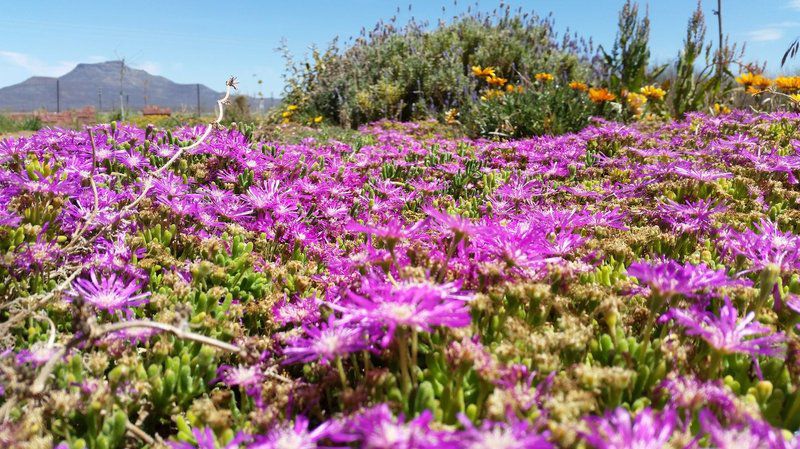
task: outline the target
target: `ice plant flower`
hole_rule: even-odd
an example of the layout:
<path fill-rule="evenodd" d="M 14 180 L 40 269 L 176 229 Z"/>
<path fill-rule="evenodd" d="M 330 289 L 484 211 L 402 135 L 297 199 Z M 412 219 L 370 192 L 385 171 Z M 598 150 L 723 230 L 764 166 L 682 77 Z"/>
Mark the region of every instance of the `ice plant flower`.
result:
<path fill-rule="evenodd" d="M 434 284 L 404 284 L 394 285 L 377 281 L 364 286 L 365 294 L 361 295 L 351 292 L 347 295 L 347 301 L 333 306 L 343 314 L 343 321 L 351 323 L 364 323 L 387 330 L 381 342 L 385 347 L 390 342 L 396 329 L 402 326 L 419 331 L 430 331 L 436 326 L 455 328 L 468 326 L 471 321 L 468 307 L 463 297 L 455 294 L 455 291 L 445 286 L 438 286 Z"/>
<path fill-rule="evenodd" d="M 306 363 L 319 360 L 326 364 L 339 357 L 368 348 L 364 332 L 361 327 L 353 326 L 344 326 L 336 324 L 332 316 L 327 323 L 321 323 L 320 327 L 308 326 L 303 327 L 306 336 L 290 339 L 288 346 L 283 349 L 284 360 L 282 364 Z"/>
<path fill-rule="evenodd" d="M 475 427 L 466 416 L 460 415 L 459 420 L 465 429 L 458 437 L 461 442 L 463 449 L 481 449 L 485 448 L 502 449 L 555 449 L 554 445 L 548 441 L 547 434 L 541 434 L 535 431 L 528 422 L 520 420 L 514 416 L 509 416 L 509 423 L 485 421 L 479 427 Z"/>
<path fill-rule="evenodd" d="M 713 217 L 727 210 L 727 206 L 716 204 L 710 199 L 702 199 L 694 202 L 688 201 L 684 204 L 680 204 L 668 199 L 663 203 L 658 206 L 658 210 L 661 215 L 662 220 L 668 223 L 674 230 L 684 233 L 705 233 L 711 230 Z"/>
<path fill-rule="evenodd" d="M 648 407 L 638 412 L 632 420 L 630 412 L 621 407 L 609 412 L 604 417 L 592 417 L 587 419 L 588 431 L 581 433 L 582 438 L 595 449 L 666 448 L 677 427 L 678 421 L 677 412 L 669 409 L 659 412 Z"/>
<path fill-rule="evenodd" d="M 697 308 L 687 309 L 672 309 L 661 318 L 665 321 L 672 320 L 684 329 L 687 335 L 700 337 L 705 341 L 716 351 L 722 354 L 742 353 L 754 356 L 763 356 L 780 357 L 785 351 L 784 343 L 785 339 L 783 333 L 773 331 L 770 327 L 755 321 L 755 312 L 749 312 L 743 318 L 739 318 L 738 311 L 732 304 L 727 295 L 718 315 Z"/>
<path fill-rule="evenodd" d="M 126 283 L 115 274 L 98 277 L 97 272 L 92 269 L 89 279 L 83 278 L 76 279 L 73 283 L 72 289 L 68 294 L 74 298 L 80 298 L 99 309 L 113 313 L 119 311 L 127 311 L 131 308 L 147 303 L 150 292 L 135 294 L 141 287 L 139 281 L 131 281 Z"/>
<path fill-rule="evenodd" d="M 702 429 L 708 436 L 710 443 L 717 449 L 797 449 L 800 445 L 800 437 L 795 436 L 790 440 L 785 437 L 780 430 L 773 427 L 765 421 L 748 416 L 741 422 L 735 422 L 724 425 L 708 410 L 700 410 L 699 419 Z"/>
<path fill-rule="evenodd" d="M 402 448 L 407 449 L 461 449 L 458 439 L 450 432 L 431 429 L 430 423 L 434 419 L 430 410 L 425 410 L 417 417 L 407 422 L 402 414 L 395 418 L 386 404 L 380 404 L 362 413 L 342 424 L 341 431 L 331 435 L 331 440 L 348 443 L 357 442 L 359 447 L 366 449 Z"/>
<path fill-rule="evenodd" d="M 800 269 L 800 236 L 787 232 L 781 231 L 776 223 L 767 219 L 762 219 L 759 224 L 755 225 L 755 231 L 748 229 L 743 232 L 731 230 L 723 234 L 722 249 L 733 257 L 741 255 L 750 260 L 752 268 L 746 271 L 756 271 L 773 266 L 782 272 L 789 272 Z"/>
<path fill-rule="evenodd" d="M 686 264 L 681 264 L 671 259 L 651 263 L 643 261 L 633 263 L 627 268 L 628 275 L 637 278 L 639 282 L 648 285 L 654 293 L 663 298 L 668 298 L 675 295 L 694 296 L 698 294 L 712 292 L 720 288 L 745 285 L 749 285 L 749 281 L 729 279 L 724 269 L 714 270 L 703 263 L 698 265 Z"/>
<path fill-rule="evenodd" d="M 255 437 L 253 442 L 247 445 L 247 449 L 315 449 L 318 447 L 317 442 L 326 437 L 329 431 L 334 427 L 331 421 L 326 422 L 311 431 L 308 430 L 309 420 L 304 416 L 300 415 L 295 418 L 295 424 L 287 423 L 276 426 L 265 435 Z"/>

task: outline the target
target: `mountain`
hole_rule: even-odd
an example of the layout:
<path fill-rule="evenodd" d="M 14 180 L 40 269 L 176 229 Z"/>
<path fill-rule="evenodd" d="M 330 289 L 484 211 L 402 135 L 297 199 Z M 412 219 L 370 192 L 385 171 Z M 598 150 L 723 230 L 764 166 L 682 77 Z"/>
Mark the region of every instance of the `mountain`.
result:
<path fill-rule="evenodd" d="M 181 111 L 193 112 L 197 110 L 199 92 L 200 109 L 204 112 L 212 111 L 216 106 L 216 100 L 223 96 L 223 92 L 218 92 L 202 84 L 179 84 L 161 76 L 152 75 L 143 70 L 124 65 L 122 61 L 108 61 L 94 64 L 80 63 L 70 72 L 58 78 L 35 76 L 20 83 L 0 89 L 0 111 L 27 112 L 42 109 L 57 111 L 57 91 L 61 110 L 74 109 L 91 106 L 98 110 L 118 110 L 120 101 L 120 75 L 122 71 L 122 89 L 126 110 L 141 110 L 145 104 L 171 108 L 174 112 Z M 278 103 L 279 99 L 265 98 L 263 101 L 265 110 Z M 258 110 L 260 99 L 249 97 L 251 109 Z"/>

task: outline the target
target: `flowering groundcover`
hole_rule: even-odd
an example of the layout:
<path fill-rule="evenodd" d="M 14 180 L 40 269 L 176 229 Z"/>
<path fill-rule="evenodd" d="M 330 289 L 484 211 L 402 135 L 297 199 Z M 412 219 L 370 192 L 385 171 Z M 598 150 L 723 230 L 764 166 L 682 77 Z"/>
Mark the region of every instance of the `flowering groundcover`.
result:
<path fill-rule="evenodd" d="M 306 139 L 297 144 L 256 140 L 234 129 L 217 129 L 195 146 L 205 127 L 166 130 L 105 124 L 82 131 L 45 129 L 30 137 L 0 140 L 0 338 L 0 443 L 5 447 L 118 448 L 124 447 L 225 448 L 516 448 L 597 447 L 799 448 L 800 419 L 800 189 L 800 115 L 733 113 L 716 117 L 699 114 L 649 130 L 602 122 L 577 134 L 502 142 L 421 136 L 415 125 L 383 122 L 364 127 L 352 142 Z"/>

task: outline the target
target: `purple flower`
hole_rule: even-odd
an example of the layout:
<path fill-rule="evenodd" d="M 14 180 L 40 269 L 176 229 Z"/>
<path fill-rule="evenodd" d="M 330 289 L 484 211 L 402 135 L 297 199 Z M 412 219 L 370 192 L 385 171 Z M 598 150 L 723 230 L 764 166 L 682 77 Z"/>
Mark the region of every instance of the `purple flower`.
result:
<path fill-rule="evenodd" d="M 790 441 L 783 436 L 780 429 L 776 429 L 764 421 L 750 417 L 747 417 L 742 423 L 731 423 L 723 426 L 709 410 L 701 410 L 699 417 L 702 429 L 708 436 L 711 443 L 715 449 L 797 449 L 800 445 L 800 438 L 795 437 Z"/>
<path fill-rule="evenodd" d="M 96 272 L 93 269 L 90 273 L 90 279 L 77 279 L 74 283 L 69 295 L 77 298 L 81 298 L 99 309 L 114 312 L 121 310 L 127 310 L 131 307 L 139 306 L 146 303 L 150 293 L 146 292 L 135 295 L 134 294 L 140 287 L 139 281 L 132 281 L 127 284 L 113 273 L 108 277 L 101 277 L 99 280 Z"/>
<path fill-rule="evenodd" d="M 473 235 L 478 229 L 469 219 L 459 216 L 453 216 L 430 207 L 429 207 L 424 210 L 428 215 L 439 223 L 445 228 L 447 228 L 455 234 L 457 240 Z"/>
<path fill-rule="evenodd" d="M 221 365 L 217 371 L 219 381 L 229 386 L 237 386 L 250 387 L 260 383 L 264 380 L 263 368 L 258 365 L 239 365 L 235 366 L 225 365 Z"/>
<path fill-rule="evenodd" d="M 781 271 L 786 272 L 800 269 L 800 237 L 789 232 L 782 232 L 774 222 L 763 218 L 760 223 L 755 226 L 757 232 L 749 229 L 743 232 L 738 232 L 734 230 L 728 230 L 722 234 L 722 249 L 732 256 L 742 255 L 751 261 L 752 267 L 749 271 L 757 271 L 772 265 L 777 266 Z"/>
<path fill-rule="evenodd" d="M 676 376 L 665 380 L 657 388 L 673 408 L 681 408 L 691 410 L 696 410 L 713 405 L 718 409 L 730 414 L 730 416 L 737 412 L 738 397 L 719 380 L 703 381 L 691 376 Z"/>
<path fill-rule="evenodd" d="M 303 416 L 297 416 L 293 425 L 287 423 L 276 427 L 267 434 L 263 436 L 256 436 L 253 442 L 248 445 L 246 449 L 316 449 L 318 441 L 326 437 L 332 426 L 331 422 L 324 423 L 311 431 L 308 430 L 309 420 Z"/>
<path fill-rule="evenodd" d="M 353 222 L 346 226 L 344 229 L 355 232 L 360 232 L 383 239 L 391 243 L 395 243 L 404 238 L 411 238 L 422 226 L 425 221 L 421 221 L 410 226 L 406 227 L 403 222 L 395 218 L 382 225 L 368 226 Z"/>
<path fill-rule="evenodd" d="M 333 317 L 326 323 L 322 323 L 320 327 L 304 326 L 306 337 L 298 337 L 290 340 L 288 345 L 282 352 L 286 357 L 283 362 L 284 364 L 305 363 L 318 360 L 325 362 L 330 362 L 342 356 L 368 348 L 363 329 L 355 326 L 346 326 L 334 324 Z"/>
<path fill-rule="evenodd" d="M 17 364 L 22 364 L 27 363 L 35 366 L 39 366 L 43 365 L 47 362 L 57 353 L 58 349 L 51 345 L 35 344 L 28 349 L 24 349 L 19 352 L 16 357 Z"/>
<path fill-rule="evenodd" d="M 634 262 L 626 269 L 629 275 L 635 277 L 642 283 L 646 284 L 655 292 L 663 297 L 669 297 L 679 294 L 686 296 L 694 296 L 699 293 L 710 292 L 723 287 L 748 285 L 748 281 L 729 279 L 724 270 L 713 270 L 705 264 L 695 265 L 688 264 L 683 265 L 671 259 L 652 263 L 644 262 Z"/>
<path fill-rule="evenodd" d="M 554 445 L 548 441 L 547 436 L 539 433 L 532 429 L 529 423 L 511 415 L 508 423 L 485 421 L 477 428 L 462 414 L 459 418 L 465 429 L 458 437 L 463 449 L 480 449 L 484 448 L 501 449 L 555 449 Z"/>
<path fill-rule="evenodd" d="M 435 326 L 460 327 L 469 326 L 471 319 L 466 302 L 469 296 L 458 295 L 454 284 L 410 283 L 392 284 L 372 281 L 364 284 L 365 297 L 351 292 L 348 296 L 348 303 L 332 306 L 343 313 L 343 322 L 363 322 L 386 328 L 387 332 L 382 342 L 384 346 L 388 345 L 397 327 L 402 326 L 421 331 L 429 331 Z"/>
<path fill-rule="evenodd" d="M 457 439 L 450 433 L 431 429 L 430 424 L 433 418 L 432 414 L 428 409 L 412 420 L 405 422 L 404 416 L 394 417 L 386 404 L 381 404 L 350 419 L 342 425 L 340 431 L 331 434 L 330 438 L 334 441 L 345 443 L 359 442 L 358 447 L 365 449 L 461 449 Z"/>
<path fill-rule="evenodd" d="M 670 319 L 686 329 L 687 335 L 700 337 L 716 350 L 723 354 L 742 353 L 753 355 L 776 356 L 782 355 L 785 349 L 783 345 L 785 339 L 782 333 L 774 333 L 770 327 L 755 321 L 755 312 L 749 312 L 744 318 L 739 319 L 737 309 L 732 306 L 730 299 L 726 296 L 718 316 L 706 311 L 697 308 L 689 309 L 671 309 L 660 320 L 665 321 Z"/>
<path fill-rule="evenodd" d="M 272 309 L 275 321 L 284 326 L 291 323 L 298 324 L 304 324 L 318 321 L 320 316 L 319 309 L 316 298 L 312 296 L 307 298 L 300 298 L 293 301 L 288 301 L 284 299 L 275 304 Z"/>
<path fill-rule="evenodd" d="M 597 449 L 622 449 L 639 448 L 658 449 L 666 447 L 677 426 L 677 415 L 675 411 L 669 409 L 659 413 L 648 407 L 640 411 L 632 420 L 629 412 L 622 408 L 618 408 L 608 413 L 603 417 L 592 417 L 587 419 L 589 431 L 581 434 L 584 440 Z"/>
<path fill-rule="evenodd" d="M 702 199 L 695 202 L 690 201 L 684 204 L 679 204 L 671 200 L 659 205 L 658 210 L 662 219 L 670 225 L 676 232 L 693 233 L 703 233 L 709 231 L 711 227 L 713 215 L 721 213 L 727 210 L 727 206 L 717 205 L 710 199 Z"/>

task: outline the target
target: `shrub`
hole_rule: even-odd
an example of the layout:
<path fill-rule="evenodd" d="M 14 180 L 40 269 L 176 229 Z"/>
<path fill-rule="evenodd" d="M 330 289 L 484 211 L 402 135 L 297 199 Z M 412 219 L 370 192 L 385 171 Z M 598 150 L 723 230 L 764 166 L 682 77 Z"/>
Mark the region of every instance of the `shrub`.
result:
<path fill-rule="evenodd" d="M 342 50 L 335 39 L 325 51 L 314 49 L 309 60 L 296 63 L 286 52 L 288 68 L 286 102 L 299 108 L 297 116 L 322 116 L 331 122 L 353 127 L 383 118 L 405 120 L 418 119 L 442 113 L 450 109 L 466 107 L 478 97 L 482 86 L 471 74 L 471 66 L 490 66 L 507 76 L 509 82 L 517 83 L 537 72 L 550 72 L 560 79 L 590 79 L 595 72 L 591 63 L 599 61 L 591 45 L 568 35 L 559 38 L 554 31 L 552 19 L 543 19 L 531 14 L 514 13 L 507 7 L 491 15 L 473 14 L 462 15 L 449 24 L 441 24 L 433 29 L 413 20 L 402 29 L 394 25 L 395 19 L 379 23 L 370 33 L 364 32 L 348 49 Z"/>

